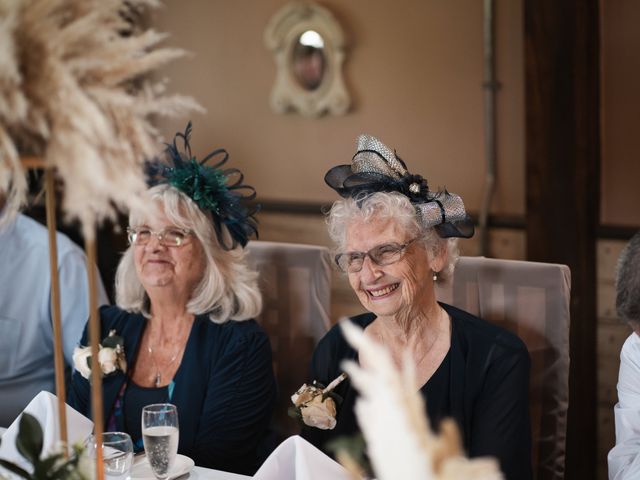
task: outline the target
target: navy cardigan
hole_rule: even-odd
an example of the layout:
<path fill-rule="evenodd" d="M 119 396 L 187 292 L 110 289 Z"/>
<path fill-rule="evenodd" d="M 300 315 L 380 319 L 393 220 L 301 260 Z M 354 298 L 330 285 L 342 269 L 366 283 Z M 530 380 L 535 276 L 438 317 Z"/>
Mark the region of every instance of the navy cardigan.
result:
<path fill-rule="evenodd" d="M 267 432 L 276 395 L 276 384 L 272 368 L 271 350 L 267 335 L 254 320 L 240 321 L 229 321 L 223 324 L 213 323 L 206 314 L 195 318 L 181 363 L 175 375 L 171 402 L 178 408 L 180 434 L 178 452 L 192 458 L 197 465 L 238 473 L 253 474 L 259 465 L 259 449 Z M 142 315 L 129 313 L 115 306 L 107 306 L 100 309 L 102 340 L 112 328 L 123 338 L 126 358 L 129 368 L 135 363 L 139 346 L 147 321 Z M 90 384 L 78 371 L 74 371 L 68 396 L 68 403 L 86 416 L 91 416 Z M 111 414 L 119 392 L 128 376 L 118 371 L 102 379 L 105 424 Z M 87 345 L 88 325 L 81 340 L 82 345 Z"/>
<path fill-rule="evenodd" d="M 525 345 L 516 335 L 447 304 L 440 304 L 450 316 L 452 323 L 451 345 L 448 353 L 449 365 L 448 392 L 440 392 L 447 400 L 446 410 L 459 426 L 467 454 L 471 457 L 486 456 L 496 457 L 507 480 L 528 480 L 532 478 L 529 403 L 528 399 L 530 358 Z M 310 380 L 316 380 L 326 385 L 343 371 L 339 366 L 344 359 L 357 360 L 357 352 L 346 342 L 339 325 L 335 325 L 325 336 L 316 347 L 311 365 Z M 301 435 L 323 450 L 328 441 L 342 435 L 352 435 L 359 432 L 353 408 L 358 393 L 347 379 L 334 390 L 343 398 L 336 416 L 337 424 L 334 430 L 321 430 L 305 427 Z M 375 320 L 375 314 L 367 313 L 351 318 L 354 323 L 364 328 Z M 425 397 L 427 389 L 423 386 L 421 392 Z M 436 405 L 442 405 L 441 401 L 431 401 Z"/>

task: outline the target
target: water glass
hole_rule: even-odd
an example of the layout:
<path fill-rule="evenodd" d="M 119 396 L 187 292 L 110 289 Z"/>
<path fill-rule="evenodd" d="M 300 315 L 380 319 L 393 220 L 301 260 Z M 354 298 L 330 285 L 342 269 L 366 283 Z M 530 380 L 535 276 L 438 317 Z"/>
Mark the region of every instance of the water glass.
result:
<path fill-rule="evenodd" d="M 156 404 L 145 406 L 142 412 L 142 430 L 143 440 L 146 456 L 153 472 L 158 480 L 163 480 L 168 477 L 176 457 L 179 437 L 178 415 L 176 406 L 171 404 L 166 403 L 164 404 Z"/>
<path fill-rule="evenodd" d="M 128 480 L 130 477 L 130 473 L 133 461 L 133 444 L 129 434 L 122 432 L 104 432 L 101 446 L 103 457 L 103 462 L 105 478 L 112 480 Z M 93 435 L 86 441 L 87 452 L 90 458 L 95 460 L 98 447 L 95 436 Z"/>

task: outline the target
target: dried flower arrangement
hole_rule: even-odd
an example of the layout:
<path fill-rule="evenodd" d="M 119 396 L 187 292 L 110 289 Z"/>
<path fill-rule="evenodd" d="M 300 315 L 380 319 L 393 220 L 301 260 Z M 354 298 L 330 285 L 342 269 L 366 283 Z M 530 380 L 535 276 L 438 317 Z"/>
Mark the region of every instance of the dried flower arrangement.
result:
<path fill-rule="evenodd" d="M 0 223 L 9 220 L 25 201 L 27 185 L 19 154 L 29 153 L 43 158 L 47 167 L 54 167 L 65 186 L 63 209 L 69 218 L 79 219 L 84 226 L 85 237 L 92 238 L 95 222 L 115 215 L 115 207 L 131 206 L 145 186 L 142 166 L 145 159 L 156 155 L 159 145 L 157 133 L 151 121 L 152 115 L 174 115 L 202 109 L 191 97 L 165 94 L 163 81 L 152 79 L 151 72 L 186 53 L 179 49 L 157 46 L 166 36 L 151 29 L 141 29 L 130 20 L 146 8 L 159 6 L 156 0 L 0 0 L 0 192 L 4 192 L 6 203 Z"/>

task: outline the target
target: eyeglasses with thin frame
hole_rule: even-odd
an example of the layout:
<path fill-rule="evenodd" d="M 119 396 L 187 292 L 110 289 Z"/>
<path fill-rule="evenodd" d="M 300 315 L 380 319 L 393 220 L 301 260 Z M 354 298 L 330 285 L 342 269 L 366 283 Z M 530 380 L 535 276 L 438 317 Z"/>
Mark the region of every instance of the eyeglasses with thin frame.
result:
<path fill-rule="evenodd" d="M 129 244 L 142 246 L 148 244 L 152 236 L 155 236 L 160 244 L 167 247 L 179 247 L 185 244 L 186 239 L 194 232 L 189 230 L 172 227 L 166 228 L 158 232 L 157 232 L 145 227 L 129 227 L 127 230 Z"/>
<path fill-rule="evenodd" d="M 348 273 L 356 273 L 361 271 L 365 258 L 369 257 L 373 263 L 379 266 L 386 266 L 398 262 L 403 256 L 407 247 L 417 239 L 417 237 L 403 244 L 393 242 L 379 245 L 366 252 L 351 252 L 341 253 L 335 256 L 335 263 L 341 271 Z"/>

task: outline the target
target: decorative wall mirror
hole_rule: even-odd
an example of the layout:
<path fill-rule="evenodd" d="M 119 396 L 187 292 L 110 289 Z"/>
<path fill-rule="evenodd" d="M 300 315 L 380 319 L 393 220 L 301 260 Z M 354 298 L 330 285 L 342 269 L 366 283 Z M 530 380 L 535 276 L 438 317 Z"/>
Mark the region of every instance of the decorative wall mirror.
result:
<path fill-rule="evenodd" d="M 345 87 L 342 75 L 342 66 L 345 56 L 343 32 L 332 14 L 325 8 L 313 3 L 289 3 L 274 15 L 265 30 L 264 39 L 267 48 L 273 52 L 277 69 L 276 77 L 270 100 L 272 108 L 276 113 L 284 113 L 290 110 L 295 110 L 308 117 L 317 117 L 326 112 L 336 115 L 346 114 L 350 104 L 350 97 Z"/>

